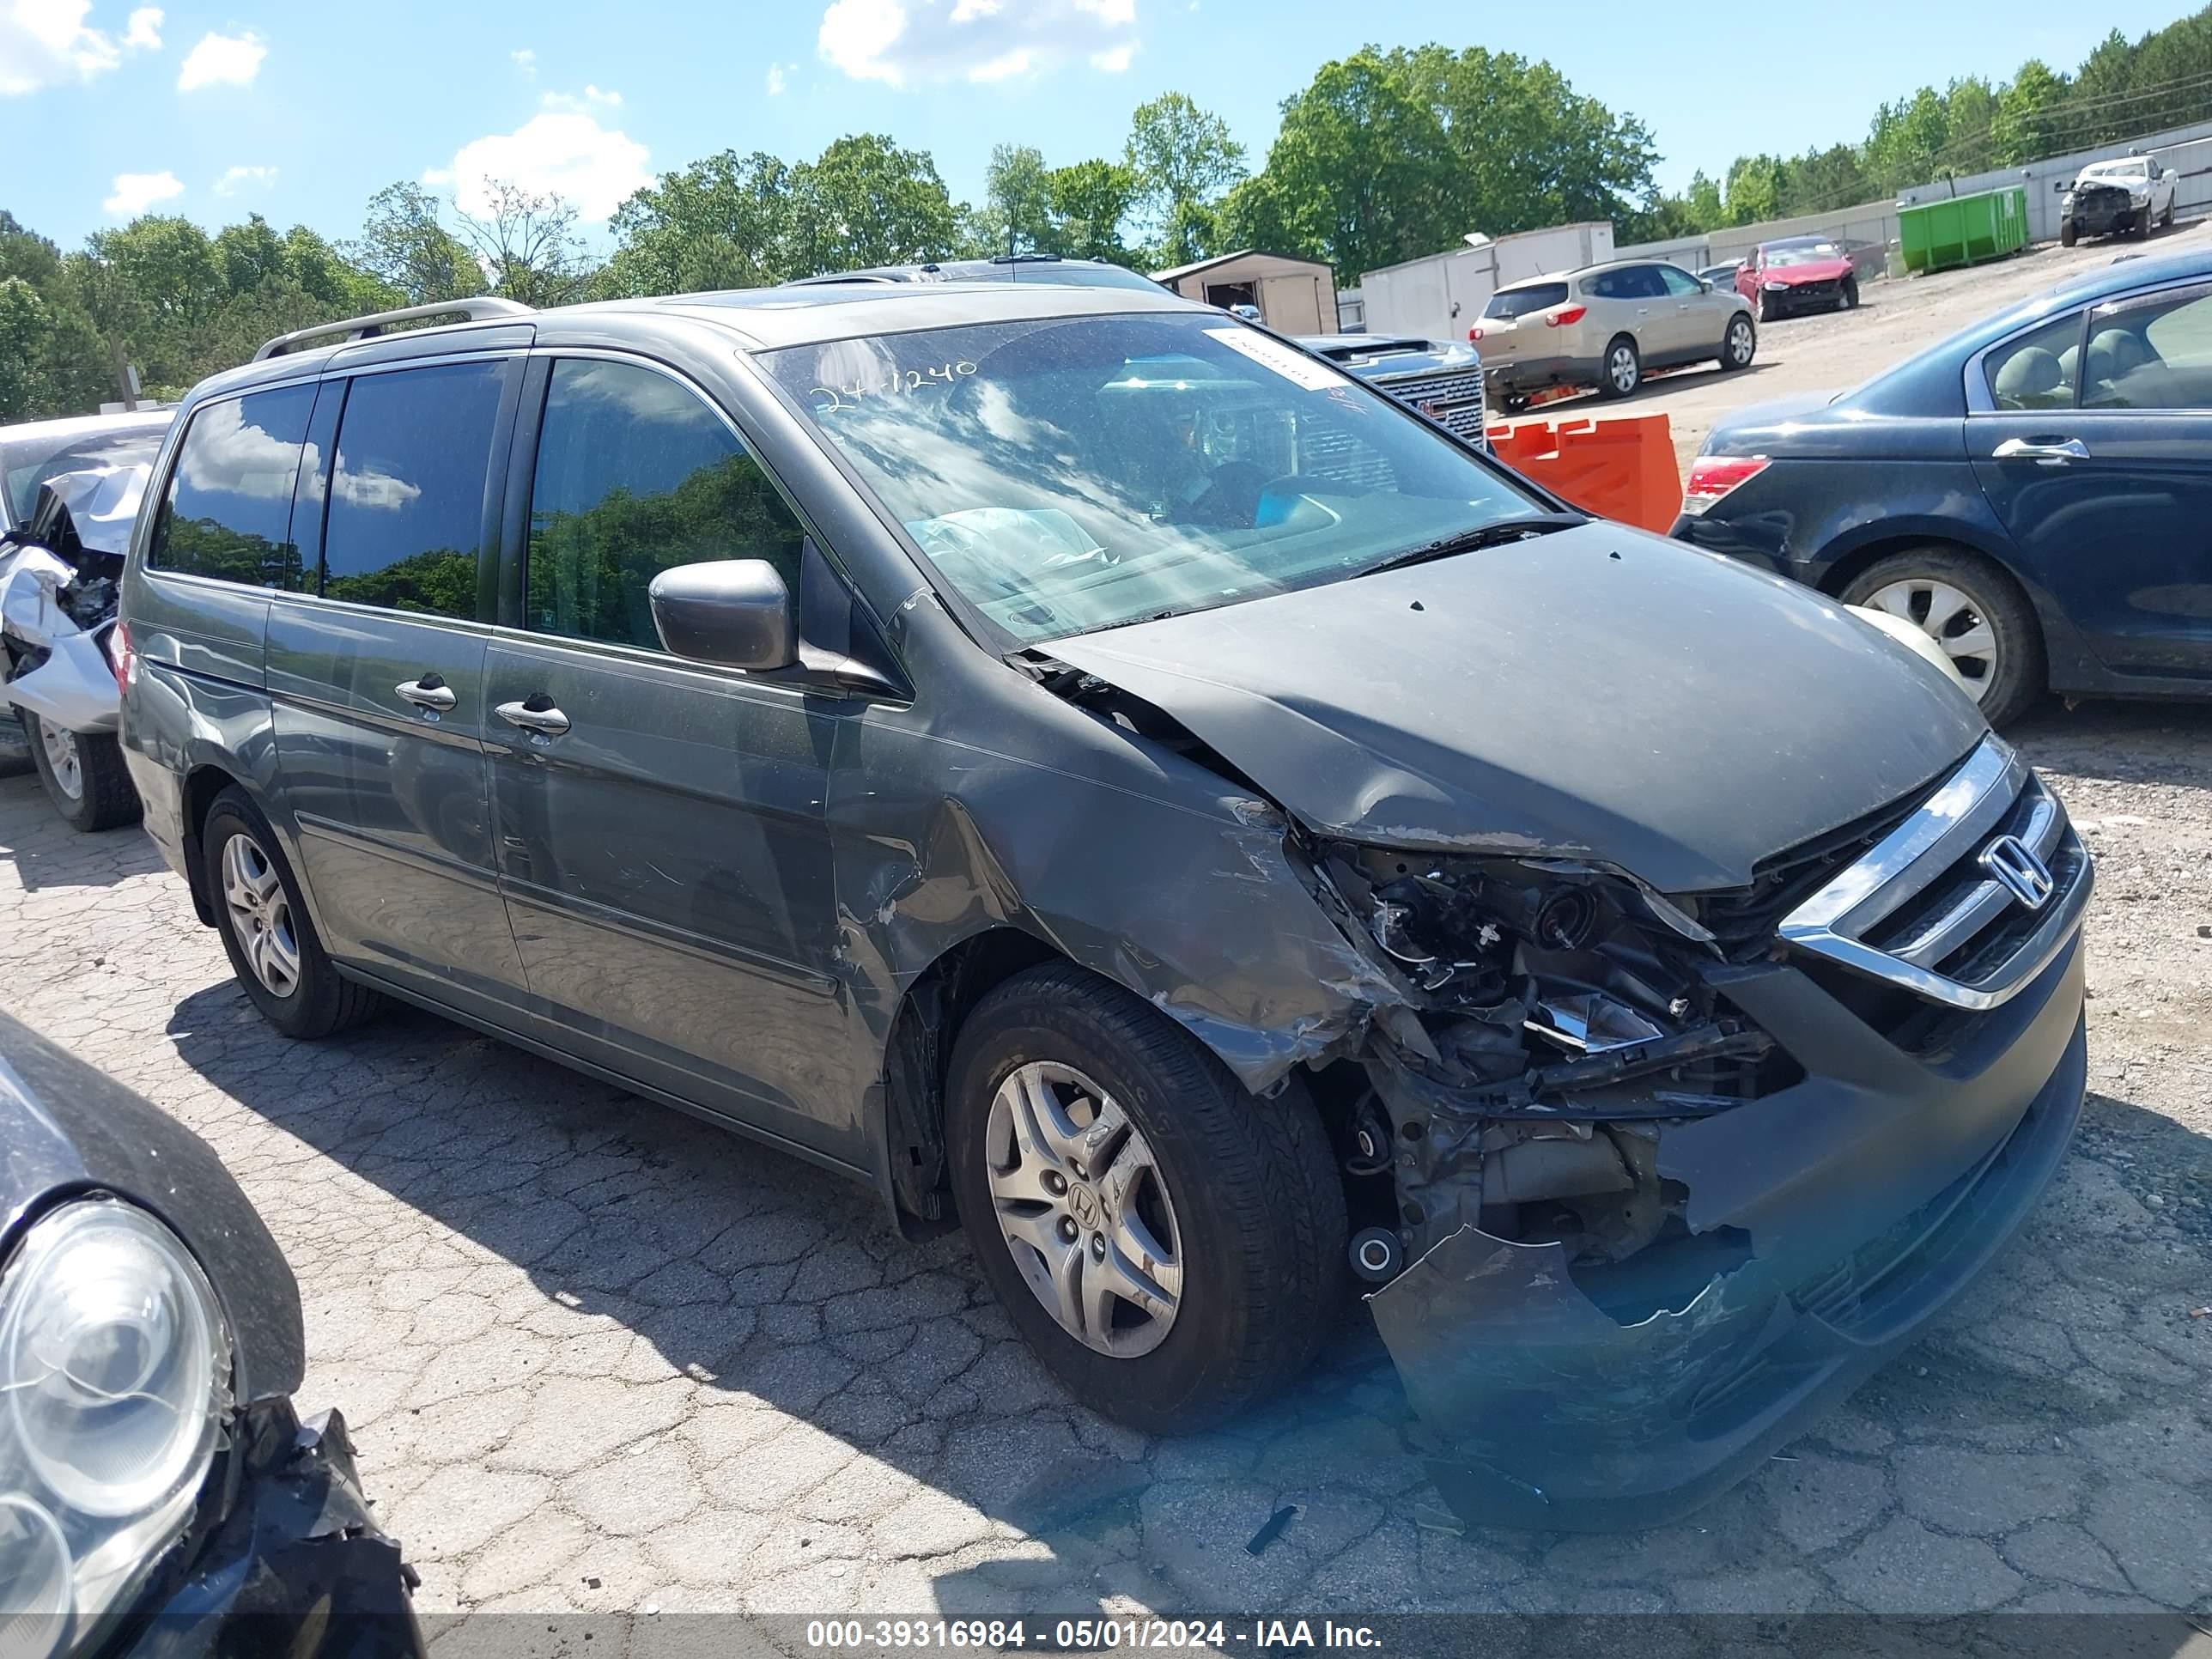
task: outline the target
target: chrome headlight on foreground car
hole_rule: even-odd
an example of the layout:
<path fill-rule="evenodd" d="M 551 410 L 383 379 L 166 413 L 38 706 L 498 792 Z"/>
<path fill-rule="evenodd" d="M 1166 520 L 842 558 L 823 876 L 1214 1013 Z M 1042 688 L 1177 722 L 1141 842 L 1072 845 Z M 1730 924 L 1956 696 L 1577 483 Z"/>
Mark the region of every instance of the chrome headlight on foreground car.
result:
<path fill-rule="evenodd" d="M 68 1203 L 34 1224 L 0 1274 L 0 1659 L 44 1659 L 81 1635 L 127 1594 L 183 1528 L 213 1465 L 230 1398 L 230 1351 L 220 1307 L 205 1277 L 182 1243 L 153 1217 L 119 1200 L 94 1200 Z"/>

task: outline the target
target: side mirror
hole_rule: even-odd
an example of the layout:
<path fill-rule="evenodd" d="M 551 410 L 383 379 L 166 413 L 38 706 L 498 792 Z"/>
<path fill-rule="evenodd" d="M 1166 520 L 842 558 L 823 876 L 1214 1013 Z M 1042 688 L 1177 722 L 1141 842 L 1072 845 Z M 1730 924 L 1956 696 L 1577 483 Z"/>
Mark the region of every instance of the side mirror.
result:
<path fill-rule="evenodd" d="M 2064 195 L 2071 187 L 2070 181 L 2061 180 L 2054 181 L 2053 189 L 2055 194 Z"/>
<path fill-rule="evenodd" d="M 664 570 L 653 578 L 647 591 L 651 611 L 663 646 L 673 654 L 694 660 L 756 672 L 783 668 L 798 659 L 795 608 L 782 576 L 770 562 L 757 559 L 734 559 L 688 564 Z"/>

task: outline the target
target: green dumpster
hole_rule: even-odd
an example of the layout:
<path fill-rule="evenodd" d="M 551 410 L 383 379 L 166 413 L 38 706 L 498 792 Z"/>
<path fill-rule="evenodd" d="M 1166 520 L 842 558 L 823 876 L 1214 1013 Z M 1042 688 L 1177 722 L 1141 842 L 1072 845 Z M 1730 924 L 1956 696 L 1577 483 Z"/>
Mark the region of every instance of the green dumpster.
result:
<path fill-rule="evenodd" d="M 1923 272 L 1966 265 L 2003 256 L 2023 247 L 2028 237 L 2025 187 L 2014 186 L 1899 209 L 1899 249 L 1907 270 Z"/>

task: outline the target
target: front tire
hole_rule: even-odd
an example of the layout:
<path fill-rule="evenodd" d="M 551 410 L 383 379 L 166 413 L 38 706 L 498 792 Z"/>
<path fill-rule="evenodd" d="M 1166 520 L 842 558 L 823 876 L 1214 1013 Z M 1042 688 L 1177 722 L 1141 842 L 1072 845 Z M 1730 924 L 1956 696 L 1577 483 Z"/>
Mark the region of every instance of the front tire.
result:
<path fill-rule="evenodd" d="M 1839 292 L 1838 311 L 1850 311 L 1856 308 L 1861 299 L 1855 279 L 1846 278 Z"/>
<path fill-rule="evenodd" d="M 2070 248 L 2075 246 L 2078 240 L 2078 228 L 2075 222 L 2070 219 L 2063 219 L 2060 227 L 2060 240 L 2063 246 Z"/>
<path fill-rule="evenodd" d="M 1887 611 L 1923 629 L 1949 655 L 1991 726 L 2004 726 L 2025 712 L 2048 688 L 2045 646 L 2033 609 L 2015 583 L 1992 562 L 1960 549 L 1932 543 L 1881 558 L 1852 580 L 1839 596 L 1844 603 Z"/>
<path fill-rule="evenodd" d="M 383 1000 L 375 992 L 339 975 L 316 934 L 299 886 L 274 833 L 245 793 L 235 786 L 222 790 L 210 806 L 200 833 L 204 875 L 215 907 L 216 927 L 240 986 L 267 1021 L 289 1036 L 318 1039 L 358 1024 L 380 1010 Z"/>
<path fill-rule="evenodd" d="M 1046 964 L 1014 976 L 984 997 L 963 1024 L 949 1067 L 947 1140 L 957 1208 L 982 1272 L 1017 1328 L 1080 1404 L 1147 1432 L 1188 1432 L 1277 1393 L 1310 1363 L 1344 1297 L 1347 1222 L 1327 1134 L 1301 1089 L 1259 1101 L 1177 1024 L 1128 992 L 1065 964 Z"/>
<path fill-rule="evenodd" d="M 1617 399 L 1631 396 L 1641 385 L 1640 352 L 1635 340 L 1626 333 L 1616 337 L 1608 343 L 1601 367 L 1599 391 L 1602 398 Z"/>
<path fill-rule="evenodd" d="M 134 823 L 142 817 L 143 807 L 128 775 L 117 738 L 112 733 L 76 733 L 41 716 L 24 712 L 21 720 L 29 738 L 32 761 L 51 804 L 64 821 L 80 832 L 98 832 Z"/>

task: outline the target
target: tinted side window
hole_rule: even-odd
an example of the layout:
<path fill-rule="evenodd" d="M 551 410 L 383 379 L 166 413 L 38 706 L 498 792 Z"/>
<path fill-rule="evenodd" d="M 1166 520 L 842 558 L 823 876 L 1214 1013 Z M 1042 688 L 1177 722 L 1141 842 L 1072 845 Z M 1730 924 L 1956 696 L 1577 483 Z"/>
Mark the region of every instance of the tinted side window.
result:
<path fill-rule="evenodd" d="M 2072 408 L 2078 380 L 2082 314 L 2075 313 L 2052 320 L 2020 338 L 1992 350 L 1983 362 L 1991 398 L 1999 411 Z"/>
<path fill-rule="evenodd" d="M 486 362 L 441 366 L 357 377 L 349 385 L 338 431 L 325 534 L 323 592 L 327 598 L 465 619 L 477 616 L 479 553 L 484 539 L 486 484 L 506 364 Z"/>
<path fill-rule="evenodd" d="M 2212 285 L 2197 287 L 2098 307 L 2089 319 L 2082 385 L 2083 407 L 2134 410 L 2197 410 L 2212 407 Z"/>
<path fill-rule="evenodd" d="M 526 593 L 527 626 L 538 632 L 659 649 L 647 592 L 653 575 L 673 566 L 720 559 L 763 558 L 776 566 L 794 597 L 799 591 L 800 526 L 759 466 L 718 415 L 690 390 L 660 373 L 634 365 L 596 360 L 556 361 L 550 377 L 533 482 Z"/>
<path fill-rule="evenodd" d="M 290 534 L 292 500 L 316 388 L 303 384 L 204 404 L 192 414 L 161 507 L 147 558 L 152 568 L 295 592 L 303 586 L 297 547 Z"/>
<path fill-rule="evenodd" d="M 1625 296 L 1633 298 L 1662 298 L 1666 296 L 1667 290 L 1658 267 L 1647 265 L 1632 268 L 1623 273 Z"/>

